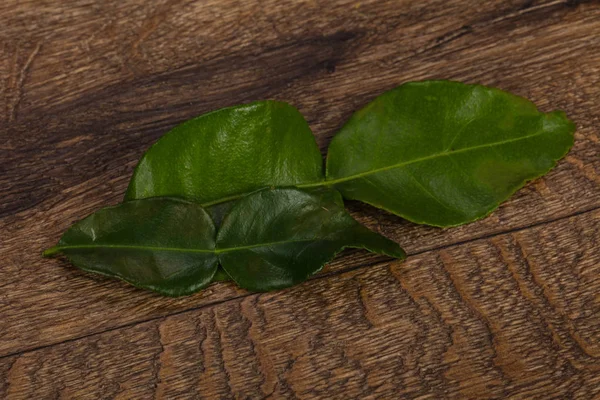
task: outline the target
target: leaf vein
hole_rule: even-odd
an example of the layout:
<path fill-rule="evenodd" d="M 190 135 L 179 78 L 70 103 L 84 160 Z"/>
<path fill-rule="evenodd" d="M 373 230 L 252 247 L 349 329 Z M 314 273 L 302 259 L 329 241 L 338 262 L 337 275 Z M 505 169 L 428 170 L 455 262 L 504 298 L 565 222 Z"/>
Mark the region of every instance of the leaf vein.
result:
<path fill-rule="evenodd" d="M 445 151 L 414 159 L 383 167 L 371 170 L 341 178 L 329 180 L 322 183 L 298 185 L 299 188 L 320 186 L 323 184 L 328 185 L 332 185 L 352 180 L 377 173 L 399 168 L 404 166 L 445 156 L 450 156 L 454 154 L 463 153 L 483 148 L 492 148 L 495 146 L 516 142 L 534 137 L 540 136 L 548 132 L 545 131 L 540 131 L 533 134 L 491 143 L 464 148 L 452 151 Z"/>
<path fill-rule="evenodd" d="M 51 256 L 63 250 L 75 250 L 98 249 L 131 250 L 137 250 L 163 252 L 197 253 L 212 254 L 218 254 L 236 251 L 252 249 L 262 247 L 267 247 L 282 244 L 287 244 L 314 241 L 314 237 L 307 239 L 300 239 L 288 241 L 280 241 L 265 243 L 261 243 L 250 245 L 226 248 L 206 249 L 181 248 L 175 247 L 146 246 L 124 245 L 113 245 L 109 244 L 97 245 L 74 245 L 56 246 L 49 249 L 44 252 L 44 256 Z"/>

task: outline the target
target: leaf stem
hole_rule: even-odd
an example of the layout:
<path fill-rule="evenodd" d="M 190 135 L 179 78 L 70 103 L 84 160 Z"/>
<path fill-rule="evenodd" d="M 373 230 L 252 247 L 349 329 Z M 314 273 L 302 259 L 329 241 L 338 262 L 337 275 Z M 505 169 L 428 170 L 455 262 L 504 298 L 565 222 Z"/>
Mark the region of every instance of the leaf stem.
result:
<path fill-rule="evenodd" d="M 54 246 L 52 247 L 47 249 L 43 251 L 42 256 L 45 257 L 51 257 L 55 255 L 60 252 L 60 247 L 58 246 Z"/>
<path fill-rule="evenodd" d="M 311 188 L 327 186 L 332 186 L 336 184 L 353 180 L 376 173 L 390 170 L 404 166 L 445 156 L 467 152 L 483 148 L 495 146 L 519 141 L 545 134 L 545 131 L 540 131 L 533 134 L 490 143 L 463 148 L 455 150 L 444 151 L 426 156 L 405 161 L 379 168 L 340 178 L 321 181 L 310 183 L 294 185 L 298 188 Z M 237 200 L 248 193 L 235 195 L 215 200 L 214 201 L 201 204 L 204 208 L 232 200 Z"/>
<path fill-rule="evenodd" d="M 218 204 L 234 200 L 236 200 L 242 197 L 248 193 L 244 193 L 242 194 L 234 195 L 218 199 L 210 202 L 204 203 L 200 205 L 205 208 Z"/>

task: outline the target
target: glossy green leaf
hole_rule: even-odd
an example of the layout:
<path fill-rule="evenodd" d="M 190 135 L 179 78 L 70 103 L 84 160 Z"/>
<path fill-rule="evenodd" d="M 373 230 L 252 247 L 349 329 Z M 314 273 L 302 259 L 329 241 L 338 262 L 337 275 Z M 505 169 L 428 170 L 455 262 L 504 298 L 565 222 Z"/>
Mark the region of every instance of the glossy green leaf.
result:
<path fill-rule="evenodd" d="M 290 188 L 282 189 L 265 189 L 246 196 L 237 202 L 223 221 L 217 237 L 217 251 L 221 265 L 239 286 L 254 291 L 266 291 L 291 286 L 305 280 L 311 275 L 318 271 L 342 249 L 348 247 L 364 248 L 374 252 L 404 259 L 405 254 L 396 243 L 367 229 L 354 220 L 345 210 L 339 192 L 328 189 L 317 189 L 309 192 Z"/>
<path fill-rule="evenodd" d="M 135 170 L 126 194 L 126 200 L 165 196 L 178 197 L 201 203 L 205 206 L 222 203 L 263 187 L 276 186 L 289 186 L 323 180 L 322 158 L 310 128 L 298 110 L 286 103 L 274 101 L 260 101 L 252 103 L 218 110 L 190 120 L 174 128 L 153 145 L 144 155 Z"/>
<path fill-rule="evenodd" d="M 285 287 L 301 282 L 318 270 L 338 252 L 345 247 L 358 247 L 399 258 L 404 258 L 404 252 L 397 244 L 367 229 L 352 219 L 345 211 L 339 193 L 329 189 L 318 189 L 307 192 L 296 189 L 265 189 L 238 200 L 224 221 L 219 236 L 219 246 L 215 245 L 215 227 L 208 213 L 198 204 L 167 198 L 157 198 L 129 201 L 117 206 L 103 209 L 74 224 L 63 236 L 57 245 L 45 251 L 44 256 L 63 254 L 75 265 L 84 270 L 121 279 L 141 288 L 150 289 L 169 296 L 179 296 L 194 293 L 214 281 L 231 280 L 230 275 L 242 287 L 251 290 L 262 291 Z M 225 266 L 225 271 L 217 271 L 218 260 Z"/>
<path fill-rule="evenodd" d="M 62 253 L 75 265 L 84 270 L 122 279 L 138 287 L 150 289 L 169 296 L 179 296 L 193 293 L 208 285 L 215 274 L 218 261 L 214 251 L 216 234 L 214 225 L 210 217 L 200 205 L 172 199 L 156 198 L 144 200 L 126 202 L 117 206 L 103 209 L 74 224 L 61 238 L 58 245 L 44 252 L 45 257 Z"/>
<path fill-rule="evenodd" d="M 573 143 L 574 124 L 561 112 L 542 113 L 528 100 L 497 89 L 448 81 L 430 81 L 405 84 L 378 97 L 364 108 L 354 114 L 332 141 L 327 159 L 327 182 L 342 192 L 346 198 L 359 200 L 387 210 L 414 222 L 444 227 L 457 225 L 472 221 L 487 215 L 529 180 L 543 175 L 565 155 Z"/>

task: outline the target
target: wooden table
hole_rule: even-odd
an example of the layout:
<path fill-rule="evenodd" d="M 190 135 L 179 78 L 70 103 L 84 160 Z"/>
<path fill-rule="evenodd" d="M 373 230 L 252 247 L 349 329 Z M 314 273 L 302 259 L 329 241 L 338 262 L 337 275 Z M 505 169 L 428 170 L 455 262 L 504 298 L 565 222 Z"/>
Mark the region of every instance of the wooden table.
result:
<path fill-rule="evenodd" d="M 0 143 L 0 398 L 16 399 L 283 398 L 361 399 L 438 398 L 600 398 L 600 1 L 474 0 L 320 1 L 242 0 L 172 1 L 3 0 L 0 5 L 1 82 Z M 466 226 L 445 230 L 415 225 L 355 202 L 347 206 L 360 221 L 404 245 L 410 257 L 402 263 L 361 251 L 345 252 L 317 277 L 297 287 L 267 294 L 251 294 L 221 282 L 192 297 L 170 299 L 80 271 L 63 262 L 39 257 L 71 223 L 104 206 L 120 202 L 137 159 L 162 134 L 181 121 L 213 109 L 257 99 L 273 98 L 290 102 L 306 115 L 322 149 L 350 114 L 378 94 L 405 81 L 442 78 L 493 85 L 530 98 L 545 111 L 563 108 L 578 126 L 574 148 L 553 172 L 527 186 L 488 218 Z"/>

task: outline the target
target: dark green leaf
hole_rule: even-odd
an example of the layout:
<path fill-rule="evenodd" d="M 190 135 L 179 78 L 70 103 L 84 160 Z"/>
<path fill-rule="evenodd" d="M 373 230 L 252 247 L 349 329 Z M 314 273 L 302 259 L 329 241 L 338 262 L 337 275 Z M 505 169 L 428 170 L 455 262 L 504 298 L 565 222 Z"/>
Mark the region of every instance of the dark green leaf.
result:
<path fill-rule="evenodd" d="M 286 188 L 284 189 L 265 189 L 249 195 L 238 201 L 223 221 L 217 237 L 217 251 L 222 266 L 239 286 L 254 291 L 266 291 L 290 286 L 303 281 L 316 272 L 337 253 L 346 247 L 365 248 L 374 252 L 404 259 L 405 254 L 396 243 L 367 229 L 354 220 L 345 210 L 339 192 L 328 189 L 320 189 L 309 192 L 296 189 Z"/>
<path fill-rule="evenodd" d="M 171 199 L 155 198 L 151 199 L 126 202 L 120 205 L 103 209 L 76 223 L 64 234 L 56 247 L 46 250 L 45 256 L 62 253 L 75 265 L 84 270 L 119 278 L 138 287 L 150 289 L 169 296 L 178 296 L 194 293 L 209 284 L 217 269 L 217 257 L 214 252 L 216 231 L 212 220 L 203 208 L 199 205 Z"/>
<path fill-rule="evenodd" d="M 163 196 L 178 197 L 201 203 L 205 206 L 221 203 L 257 189 L 270 186 L 286 186 L 323 181 L 322 158 L 310 128 L 301 114 L 289 104 L 273 101 L 261 101 L 248 104 L 222 109 L 192 119 L 172 129 L 146 152 L 136 168 L 127 191 L 126 200 Z"/>
<path fill-rule="evenodd" d="M 541 113 L 527 100 L 496 89 L 447 81 L 411 82 L 383 94 L 355 114 L 334 138 L 330 146 L 327 163 L 327 180 L 347 198 L 360 200 L 392 212 L 414 222 L 446 227 L 466 223 L 487 215 L 529 180 L 543 175 L 565 155 L 573 143 L 574 124 L 561 112 Z"/>

